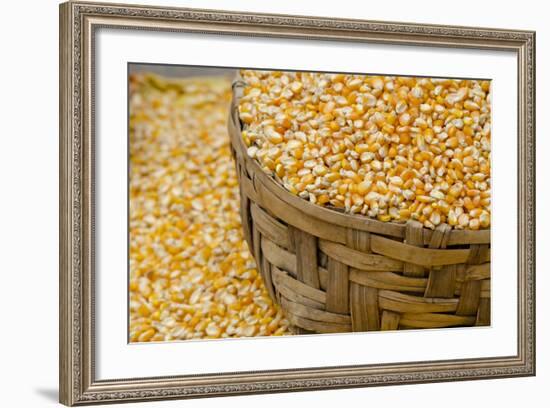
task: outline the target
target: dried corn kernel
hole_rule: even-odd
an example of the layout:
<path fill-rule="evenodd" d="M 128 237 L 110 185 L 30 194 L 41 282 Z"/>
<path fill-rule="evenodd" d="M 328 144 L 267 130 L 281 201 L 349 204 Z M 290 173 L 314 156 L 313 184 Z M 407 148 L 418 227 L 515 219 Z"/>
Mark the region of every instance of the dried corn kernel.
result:
<path fill-rule="evenodd" d="M 457 229 L 477 229 L 490 227 L 490 187 L 491 122 L 490 87 L 487 81 L 294 72 L 240 70 L 246 84 L 244 94 L 239 103 L 239 111 L 244 125 L 243 140 L 256 148 L 248 151 L 249 156 L 257 160 L 265 172 L 276 176 L 286 189 L 314 203 L 365 215 L 383 221 L 405 222 L 409 219 L 418 219 L 429 229 L 445 222 Z M 288 119 L 287 126 L 278 134 L 273 125 L 282 114 Z M 274 159 L 268 153 L 275 147 L 280 154 Z M 261 91 L 252 92 L 260 83 Z"/>
<path fill-rule="evenodd" d="M 288 323 L 279 307 L 272 302 L 256 269 L 255 263 L 244 242 L 239 214 L 239 197 L 237 180 L 230 152 L 226 121 L 231 93 L 230 81 L 224 78 L 168 80 L 148 75 L 131 76 L 130 91 L 130 341 L 135 342 L 289 334 Z M 263 155 L 264 151 L 251 143 L 247 153 Z M 280 142 L 280 133 L 273 128 L 272 141 Z M 269 315 L 272 319 L 269 327 L 258 322 Z M 245 106 L 249 113 L 250 124 L 254 116 L 253 106 Z M 272 159 L 277 160 L 281 155 L 272 150 Z M 259 93 L 251 89 L 248 94 L 252 96 Z"/>

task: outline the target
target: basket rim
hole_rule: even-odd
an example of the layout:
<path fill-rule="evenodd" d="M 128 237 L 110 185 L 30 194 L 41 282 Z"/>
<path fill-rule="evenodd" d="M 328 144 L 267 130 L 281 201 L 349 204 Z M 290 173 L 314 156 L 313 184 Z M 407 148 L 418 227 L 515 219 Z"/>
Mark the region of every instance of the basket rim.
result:
<path fill-rule="evenodd" d="M 245 82 L 237 72 L 232 84 L 232 99 L 230 107 L 229 120 L 234 127 L 235 132 L 230 132 L 230 140 L 239 159 L 245 163 L 247 169 L 252 169 L 256 176 L 263 185 L 289 205 L 300 211 L 306 212 L 310 216 L 331 223 L 371 232 L 383 234 L 404 239 L 407 223 L 397 223 L 392 221 L 384 222 L 362 215 L 351 214 L 329 207 L 318 205 L 292 194 L 287 190 L 271 175 L 264 172 L 256 160 L 250 158 L 246 152 L 246 147 L 241 136 L 243 126 L 238 113 L 238 102 L 241 98 Z M 451 229 L 448 233 L 465 243 L 487 244 L 491 243 L 491 228 L 476 230 L 467 230 Z M 428 240 L 434 230 L 422 226 L 422 230 Z"/>

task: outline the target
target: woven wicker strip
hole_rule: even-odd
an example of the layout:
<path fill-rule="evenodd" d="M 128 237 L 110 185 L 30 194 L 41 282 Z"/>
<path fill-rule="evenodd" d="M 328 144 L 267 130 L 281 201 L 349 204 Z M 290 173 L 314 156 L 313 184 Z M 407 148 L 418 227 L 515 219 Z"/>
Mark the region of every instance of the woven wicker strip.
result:
<path fill-rule="evenodd" d="M 264 173 L 256 162 L 247 156 L 245 146 L 241 136 L 242 127 L 238 115 L 238 102 L 244 84 L 237 80 L 233 87 L 234 92 L 229 121 L 229 132 L 240 185 L 242 223 L 245 236 L 271 297 L 282 307 L 297 333 L 332 333 L 358 331 L 436 328 L 459 326 L 490 325 L 490 230 L 453 230 L 446 224 L 440 225 L 433 231 L 412 220 L 404 224 L 382 222 L 362 216 L 348 214 L 313 204 L 289 193 L 272 177 Z"/>

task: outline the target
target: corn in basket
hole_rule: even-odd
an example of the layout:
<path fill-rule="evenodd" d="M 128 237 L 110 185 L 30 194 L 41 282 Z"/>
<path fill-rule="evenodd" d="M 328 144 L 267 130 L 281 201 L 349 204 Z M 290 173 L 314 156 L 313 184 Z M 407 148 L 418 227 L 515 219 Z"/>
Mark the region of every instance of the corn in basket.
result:
<path fill-rule="evenodd" d="M 240 210 L 245 237 L 270 295 L 283 308 L 296 333 L 329 333 L 490 325 L 490 229 L 473 230 L 453 229 L 444 222 L 433 229 L 425 228 L 419 221 L 409 220 L 405 223 L 384 222 L 360 215 L 341 212 L 311 203 L 287 191 L 274 178 L 262 171 L 257 161 L 249 157 L 242 136 L 243 125 L 239 118 L 238 106 L 243 90 L 243 82 L 237 78 L 233 87 L 233 99 L 229 116 L 229 132 L 238 175 L 241 199 Z"/>

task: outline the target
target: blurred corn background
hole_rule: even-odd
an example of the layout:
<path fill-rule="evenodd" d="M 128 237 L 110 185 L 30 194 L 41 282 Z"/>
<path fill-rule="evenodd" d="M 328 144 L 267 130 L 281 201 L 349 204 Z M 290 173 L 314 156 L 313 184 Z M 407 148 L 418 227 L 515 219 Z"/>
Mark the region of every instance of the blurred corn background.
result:
<path fill-rule="evenodd" d="M 243 238 L 239 213 L 239 198 L 237 180 L 227 134 L 227 119 L 231 93 L 232 70 L 211 68 L 159 67 L 133 65 L 130 72 L 129 85 L 130 145 L 130 261 L 130 311 L 129 336 L 131 342 L 165 341 L 194 339 L 282 335 L 290 334 L 287 322 L 278 306 L 271 301 Z"/>

